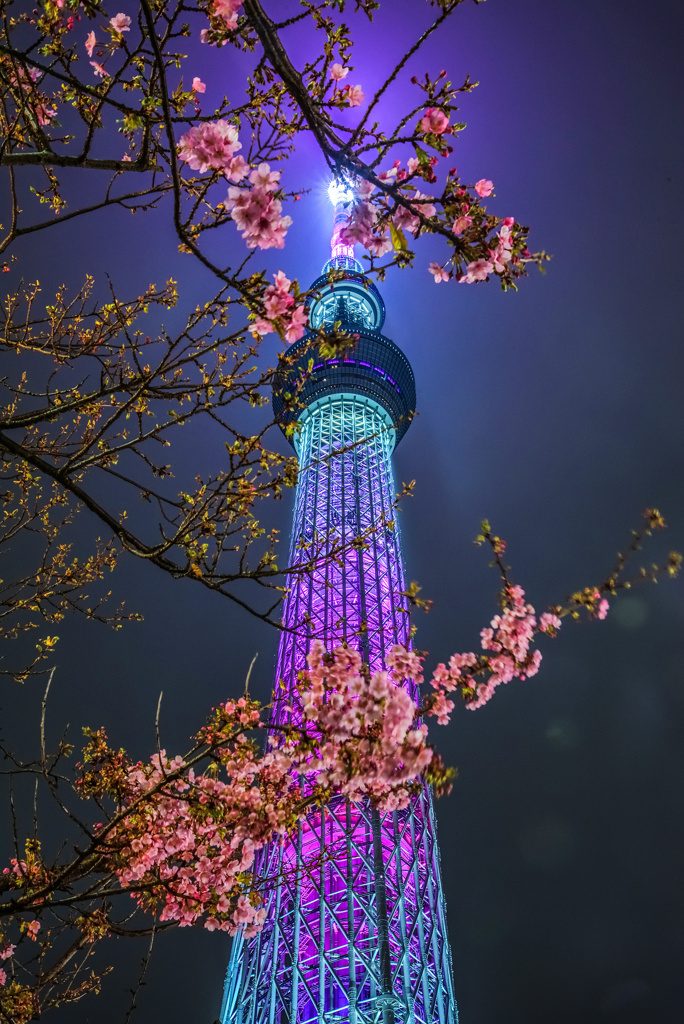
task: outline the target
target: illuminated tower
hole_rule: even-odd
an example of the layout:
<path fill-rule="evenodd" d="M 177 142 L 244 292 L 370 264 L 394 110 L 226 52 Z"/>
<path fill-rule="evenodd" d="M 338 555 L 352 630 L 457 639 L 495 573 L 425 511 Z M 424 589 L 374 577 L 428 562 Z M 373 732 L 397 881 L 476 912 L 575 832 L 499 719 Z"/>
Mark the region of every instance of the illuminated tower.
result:
<path fill-rule="evenodd" d="M 367 803 L 351 804 L 341 797 L 309 816 L 296 838 L 283 847 L 273 844 L 261 853 L 259 868 L 267 917 L 263 930 L 253 939 L 235 938 L 226 979 L 221 1024 L 457 1024 L 432 796 L 426 786 L 407 809 L 382 815 Z M 386 311 L 376 286 L 365 277 L 352 249 L 338 237 L 352 197 L 345 188 L 330 189 L 336 213 L 331 258 L 312 287 L 318 291 L 308 311 L 312 328 L 340 328 L 359 337 L 353 349 L 339 358 L 323 358 L 307 336 L 288 349 L 274 389 L 274 408 L 281 425 L 298 420 L 294 443 L 300 465 L 291 538 L 292 562 L 307 550 L 338 557 L 321 557 L 314 575 L 297 578 L 285 603 L 284 620 L 287 627 L 306 621 L 308 626 L 282 635 L 277 668 L 276 720 L 298 715 L 290 685 L 305 662 L 311 640 L 320 637 L 329 650 L 345 641 L 359 649 L 372 670 L 384 667 L 384 652 L 395 642 L 408 643 L 408 619 L 400 541 L 393 510 L 395 493 L 390 454 L 409 426 L 416 405 L 413 370 L 400 349 L 380 333 Z M 299 382 L 297 402 L 287 401 Z M 330 270 L 344 272 L 331 284 Z M 313 357 L 313 372 L 303 377 Z"/>

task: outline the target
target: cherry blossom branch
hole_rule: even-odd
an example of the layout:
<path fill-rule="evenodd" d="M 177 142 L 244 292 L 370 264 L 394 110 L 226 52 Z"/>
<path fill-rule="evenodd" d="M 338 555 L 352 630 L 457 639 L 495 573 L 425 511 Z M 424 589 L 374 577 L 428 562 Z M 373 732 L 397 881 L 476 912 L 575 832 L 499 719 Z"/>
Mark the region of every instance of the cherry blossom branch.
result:
<path fill-rule="evenodd" d="M 402 57 L 393 70 L 373 96 L 359 123 L 353 132 L 347 144 L 348 149 L 355 146 L 362 135 L 373 110 L 389 87 L 396 79 L 408 62 L 418 51 L 432 34 L 436 31 L 464 0 L 452 0 L 443 5 L 442 12 L 422 34 Z M 410 138 L 404 141 L 412 141 Z"/>
<path fill-rule="evenodd" d="M 12 227 L 5 240 L 0 242 L 0 254 L 4 251 L 12 241 L 20 237 L 52 227 L 111 206 L 121 206 L 128 210 L 135 211 L 140 208 L 148 209 L 153 207 L 156 202 L 171 188 L 167 184 L 160 184 L 148 190 L 126 193 L 120 196 L 108 197 L 87 207 L 82 207 L 74 211 L 60 214 L 59 218 L 45 221 L 20 228 L 16 228 L 16 217 L 14 218 Z M 132 206 L 125 205 L 129 200 L 142 199 L 150 196 L 154 197 L 149 202 L 136 204 Z M 129 164 L 124 163 L 124 168 L 129 168 Z M 9 171 L 13 176 L 13 167 Z"/>

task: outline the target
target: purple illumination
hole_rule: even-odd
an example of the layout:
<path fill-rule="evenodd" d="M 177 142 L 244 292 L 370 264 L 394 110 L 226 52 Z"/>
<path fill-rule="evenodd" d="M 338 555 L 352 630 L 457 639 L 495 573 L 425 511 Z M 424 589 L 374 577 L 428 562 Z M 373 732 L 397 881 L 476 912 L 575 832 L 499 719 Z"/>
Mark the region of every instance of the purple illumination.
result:
<path fill-rule="evenodd" d="M 400 596 L 405 587 L 393 508 L 394 488 L 390 458 L 395 435 L 377 406 L 355 395 L 333 395 L 320 403 L 310 415 L 304 417 L 297 445 L 301 467 L 292 534 L 292 560 L 316 553 L 322 565 L 311 578 L 297 578 L 289 595 L 285 613 L 285 624 L 292 629 L 307 619 L 312 624 L 300 633 L 283 635 L 278 666 L 278 678 L 291 679 L 303 667 L 311 639 L 321 638 L 329 648 L 345 641 L 360 647 L 372 669 L 383 667 L 383 651 L 394 642 L 407 642 L 407 618 L 406 600 Z M 358 538 L 365 540 L 365 551 L 349 547 Z M 338 550 L 342 552 L 337 559 L 331 557 Z"/>
<path fill-rule="evenodd" d="M 381 815 L 367 801 L 351 805 L 341 797 L 308 818 L 296 837 L 282 847 L 275 844 L 263 852 L 260 865 L 267 918 L 263 931 L 251 941 L 234 940 L 220 1020 L 227 1024 L 453 1024 L 456 1018 L 431 794 L 424 787 L 407 810 Z M 332 394 L 319 399 L 301 416 L 297 448 L 300 466 L 292 530 L 292 561 L 313 555 L 320 567 L 310 576 L 295 577 L 285 605 L 284 623 L 295 632 L 283 632 L 278 659 L 275 722 L 298 718 L 297 700 L 290 685 L 305 662 L 312 639 L 321 638 L 329 649 L 346 641 L 360 650 L 372 670 L 383 668 L 385 651 L 392 643 L 408 641 L 408 619 L 402 561 L 392 502 L 395 494 L 391 463 L 394 434 L 385 412 L 373 402 L 354 394 Z"/>

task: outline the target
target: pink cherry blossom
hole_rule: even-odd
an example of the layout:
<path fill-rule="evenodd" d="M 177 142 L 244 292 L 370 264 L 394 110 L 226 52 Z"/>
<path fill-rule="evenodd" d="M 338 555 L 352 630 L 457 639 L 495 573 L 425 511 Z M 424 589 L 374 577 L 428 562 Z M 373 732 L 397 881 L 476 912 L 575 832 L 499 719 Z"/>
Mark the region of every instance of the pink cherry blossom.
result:
<path fill-rule="evenodd" d="M 279 171 L 271 171 L 268 163 L 263 162 L 253 169 L 250 175 L 250 182 L 255 186 L 263 188 L 269 191 L 273 191 L 277 189 L 281 172 Z"/>
<path fill-rule="evenodd" d="M 242 4 L 242 0 L 214 0 L 211 11 L 212 15 L 223 20 L 228 29 L 232 29 L 236 27 L 238 19 L 238 11 Z"/>
<path fill-rule="evenodd" d="M 426 133 L 439 134 L 444 133 L 449 124 L 449 117 L 439 108 L 430 107 L 426 109 L 425 114 L 421 120 L 420 124 L 422 131 Z"/>
<path fill-rule="evenodd" d="M 416 783 L 428 772 L 447 789 L 448 777 L 428 742 L 424 716 L 431 715 L 446 725 L 455 706 L 449 695 L 461 688 L 470 710 L 484 705 L 502 683 L 531 677 L 538 671 L 542 654 L 531 647 L 537 632 L 556 633 L 561 619 L 552 611 L 537 617 L 522 588 L 505 582 L 500 611 L 481 632 L 482 654 L 459 653 L 437 666 L 429 681 L 434 693 L 419 707 L 413 697 L 423 680 L 422 655 L 397 644 L 387 651 L 384 669 L 369 673 L 358 650 L 345 646 L 328 653 L 319 641 L 312 643 L 305 669 L 298 676 L 287 699 L 293 706 L 290 731 L 270 735 L 262 755 L 258 743 L 248 742 L 250 731 L 267 728 L 266 714 L 247 696 L 220 704 L 198 736 L 210 759 L 207 774 L 197 774 L 181 756 L 170 757 L 161 749 L 146 764 L 117 761 L 122 814 L 109 824 L 106 842 L 100 852 L 103 869 L 115 872 L 121 887 L 149 911 L 156 902 L 159 919 L 186 927 L 200 922 L 207 930 L 254 935 L 264 924 L 266 914 L 254 889 L 255 858 L 267 843 L 280 842 L 286 864 L 292 850 L 292 829 L 303 820 L 309 798 L 321 804 L 337 793 L 353 801 L 370 798 L 382 813 L 407 807 Z M 295 304 L 292 282 L 279 270 L 263 295 L 264 319 L 277 321 L 281 330 L 292 330 L 295 341 L 306 322 L 306 306 Z M 26 862 L 13 859 L 3 871 L 10 888 L 41 887 L 46 869 L 34 855 Z M 250 176 L 250 187 L 236 192 L 274 197 L 279 177 L 262 164 Z M 24 927 L 34 940 L 41 925 L 35 920 Z M 5 943 L 0 960 L 7 960 L 15 950 Z M 601 593 L 590 590 L 587 597 L 598 600 Z"/>
<path fill-rule="evenodd" d="M 460 283 L 472 283 L 486 280 L 487 276 L 494 272 L 494 265 L 489 261 L 481 258 L 471 262 L 466 267 L 466 274 L 460 279 Z"/>
<path fill-rule="evenodd" d="M 288 343 L 291 344 L 300 339 L 303 335 L 308 324 L 308 309 L 303 305 L 296 307 L 289 319 L 285 332 L 285 338 Z"/>
<path fill-rule="evenodd" d="M 294 297 L 290 292 L 291 282 L 286 276 L 283 271 L 278 271 L 274 276 L 275 284 L 267 288 L 264 297 L 264 305 L 267 315 L 270 319 L 274 319 L 289 309 L 294 303 Z"/>
<path fill-rule="evenodd" d="M 110 77 L 109 74 L 103 66 L 99 63 L 95 61 L 90 61 L 91 66 L 94 68 L 94 74 L 98 77 L 104 78 L 106 77 Z"/>
<path fill-rule="evenodd" d="M 429 271 L 434 277 L 435 284 L 449 280 L 449 272 L 439 264 L 435 262 L 431 262 L 428 268 Z"/>
<path fill-rule="evenodd" d="M 119 13 L 110 20 L 110 24 L 114 30 L 120 34 L 124 32 L 130 31 L 131 18 L 123 13 Z"/>
<path fill-rule="evenodd" d="M 88 56 L 88 57 L 92 57 L 93 51 L 97 43 L 95 33 L 94 31 L 91 31 L 86 38 L 85 42 L 85 46 Z"/>
<path fill-rule="evenodd" d="M 503 611 L 493 618 L 489 626 L 481 631 L 482 649 L 494 653 L 478 657 L 472 653 L 451 656 L 448 669 L 444 664 L 438 665 L 430 682 L 436 692 L 437 700 L 430 712 L 443 721 L 448 714 L 445 695 L 457 687 L 463 687 L 472 695 L 465 706 L 472 710 L 481 707 L 490 700 L 498 686 L 517 678 L 524 680 L 538 673 L 542 657 L 540 650 L 530 650 L 535 632 L 545 632 L 554 637 L 562 622 L 554 612 L 543 613 L 537 620 L 534 608 L 525 601 L 523 588 L 506 584 L 503 594 Z M 480 683 L 475 682 L 474 675 L 487 672 L 489 677 Z"/>
<path fill-rule="evenodd" d="M 274 275 L 275 284 L 268 287 L 264 294 L 264 305 L 265 317 L 259 317 L 255 320 L 254 327 L 255 332 L 262 336 L 273 331 L 278 326 L 283 333 L 287 342 L 292 343 L 302 337 L 308 322 L 308 308 L 303 304 L 294 308 L 294 297 L 290 292 L 291 282 L 281 270 Z"/>
<path fill-rule="evenodd" d="M 561 620 L 556 614 L 545 612 L 539 618 L 539 627 L 541 631 L 546 632 L 553 636 L 556 630 L 560 628 L 561 624 Z"/>
<path fill-rule="evenodd" d="M 475 184 L 474 189 L 480 197 L 486 197 L 491 195 L 494 187 L 492 181 L 487 179 L 481 179 Z"/>
<path fill-rule="evenodd" d="M 342 91 L 342 96 L 346 99 L 349 106 L 353 107 L 361 105 L 365 99 L 365 95 L 360 85 L 351 86 L 347 84 Z"/>
<path fill-rule="evenodd" d="M 7 975 L 6 971 L 4 969 L 0 969 L 0 986 L 4 986 L 6 985 Z"/>
<path fill-rule="evenodd" d="M 256 852 L 278 837 L 286 844 L 294 816 L 302 817 L 302 780 L 315 779 L 318 786 L 355 800 L 369 795 L 383 811 L 407 806 L 414 783 L 434 761 L 425 724 L 416 725 L 417 708 L 403 681 L 418 683 L 422 680 L 421 657 L 396 644 L 387 654 L 388 670 L 364 676 L 360 652 L 342 647 L 328 655 L 319 641 L 309 651 L 308 668 L 297 681 L 301 731 L 270 739 L 268 753 L 259 756 L 254 745 L 241 743 L 235 727 L 263 727 L 259 711 L 246 697 L 221 705 L 203 733 L 205 742 L 221 742 L 226 781 L 211 774 L 197 776 L 180 757 L 169 758 L 162 749 L 148 763 L 131 766 L 126 772 L 124 801 L 145 809 L 122 818 L 109 833 L 107 849 L 112 851 L 112 867 L 123 887 L 131 887 L 131 897 L 149 906 L 150 897 L 162 904 L 160 919 L 188 926 L 201 920 L 207 930 L 254 935 L 263 925 L 266 913 L 252 901 L 247 873 L 252 871 Z M 290 291 L 291 283 L 280 270 L 269 288 L 276 307 Z"/>
<path fill-rule="evenodd" d="M 197 93 L 206 93 L 206 85 L 201 81 L 199 77 L 194 77 L 192 83 L 192 90 Z"/>
<path fill-rule="evenodd" d="M 26 931 L 30 939 L 35 941 L 38 933 L 41 927 L 41 923 L 37 920 L 33 920 L 27 924 Z"/>
<path fill-rule="evenodd" d="M 397 176 L 399 165 L 399 161 L 396 161 L 392 167 L 387 170 L 380 171 L 377 176 L 380 181 L 393 183 Z"/>
<path fill-rule="evenodd" d="M 347 77 L 350 68 L 344 67 L 339 63 L 334 63 L 330 69 L 330 77 L 337 82 Z"/>
<path fill-rule="evenodd" d="M 238 133 L 235 126 L 223 119 L 212 123 L 205 123 L 193 127 L 178 141 L 178 154 L 193 169 L 200 171 L 229 169 L 234 153 L 243 147 L 238 140 Z"/>
<path fill-rule="evenodd" d="M 0 960 L 4 961 L 10 958 L 14 954 L 16 946 L 12 944 L 8 943 L 0 950 Z"/>
<path fill-rule="evenodd" d="M 457 235 L 463 234 L 472 224 L 473 220 L 471 216 L 467 215 L 462 215 L 455 220 L 452 226 L 452 231 Z"/>
<path fill-rule="evenodd" d="M 352 245 L 359 243 L 375 255 L 379 257 L 392 249 L 392 241 L 386 228 L 382 232 L 376 231 L 379 213 L 377 208 L 366 198 L 374 191 L 374 186 L 370 182 L 360 181 L 356 190 L 360 200 L 353 206 L 347 222 L 339 231 L 339 239 L 343 244 Z"/>
<path fill-rule="evenodd" d="M 600 601 L 599 607 L 597 613 L 597 618 L 601 620 L 605 619 L 608 613 L 609 607 L 609 601 L 605 598 Z"/>
<path fill-rule="evenodd" d="M 282 217 L 282 203 L 272 194 L 277 190 L 280 171 L 271 172 L 268 163 L 262 163 L 250 173 L 251 188 L 230 187 L 225 205 L 249 247 L 270 248 L 283 248 L 286 231 L 292 222 L 289 216 Z"/>
<path fill-rule="evenodd" d="M 436 209 L 434 205 L 424 201 L 431 199 L 431 196 L 424 195 L 417 190 L 412 198 L 421 201 L 414 206 L 410 208 L 399 206 L 393 215 L 393 220 L 396 227 L 409 231 L 415 235 L 419 232 L 421 225 L 421 220 L 419 214 L 421 214 L 425 217 L 431 217 L 435 215 Z"/>
<path fill-rule="evenodd" d="M 512 260 L 512 254 L 510 250 L 510 245 L 506 245 L 500 242 L 495 248 L 490 250 L 489 257 L 495 271 L 500 274 L 504 273 L 506 268 L 506 264 Z"/>
<path fill-rule="evenodd" d="M 244 179 L 250 170 L 250 166 L 239 153 L 237 156 L 233 157 L 228 168 L 225 173 L 226 178 L 233 182 L 238 182 Z"/>

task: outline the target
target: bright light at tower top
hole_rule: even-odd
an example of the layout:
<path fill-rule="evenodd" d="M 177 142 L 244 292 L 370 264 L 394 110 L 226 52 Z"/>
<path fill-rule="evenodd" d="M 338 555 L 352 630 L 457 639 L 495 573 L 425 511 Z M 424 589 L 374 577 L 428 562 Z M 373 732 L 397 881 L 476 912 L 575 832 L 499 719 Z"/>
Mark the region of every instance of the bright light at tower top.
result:
<path fill-rule="evenodd" d="M 354 191 L 351 185 L 343 179 L 338 178 L 332 180 L 329 184 L 328 189 L 328 193 L 330 200 L 333 205 L 350 202 L 354 197 Z"/>

